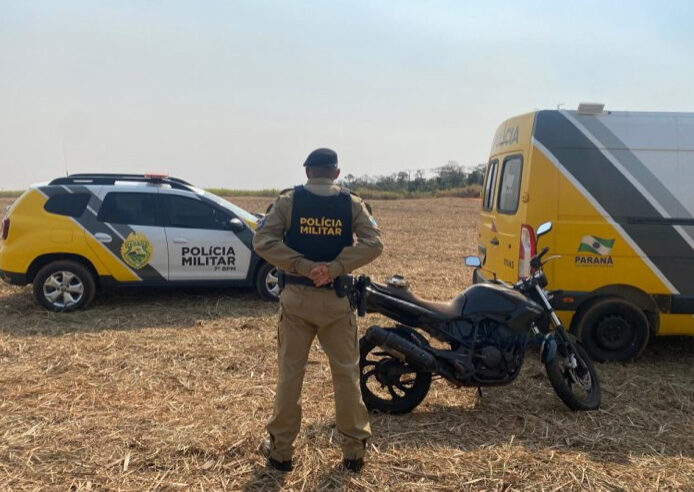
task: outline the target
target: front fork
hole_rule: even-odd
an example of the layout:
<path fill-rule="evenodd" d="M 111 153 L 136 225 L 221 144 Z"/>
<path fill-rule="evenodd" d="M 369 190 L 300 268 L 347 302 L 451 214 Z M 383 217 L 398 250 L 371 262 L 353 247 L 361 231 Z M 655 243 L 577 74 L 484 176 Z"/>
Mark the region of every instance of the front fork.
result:
<path fill-rule="evenodd" d="M 551 321 L 554 325 L 555 329 L 546 335 L 543 340 L 541 348 L 541 359 L 543 363 L 551 362 L 556 357 L 558 348 L 558 343 L 565 347 L 570 349 L 570 353 L 566 354 L 569 365 L 572 369 L 576 369 L 577 363 L 574 353 L 574 347 L 561 321 L 552 307 L 542 288 L 536 284 L 535 287 L 537 294 L 544 304 L 545 308 L 549 312 Z M 536 327 L 533 328 L 539 333 Z"/>

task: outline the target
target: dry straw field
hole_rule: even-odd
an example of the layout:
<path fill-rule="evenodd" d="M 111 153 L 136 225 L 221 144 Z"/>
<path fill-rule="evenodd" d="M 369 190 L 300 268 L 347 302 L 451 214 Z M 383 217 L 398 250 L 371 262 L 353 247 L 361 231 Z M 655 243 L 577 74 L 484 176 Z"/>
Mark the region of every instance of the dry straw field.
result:
<path fill-rule="evenodd" d="M 67 315 L 48 313 L 35 304 L 28 288 L 1 287 L 0 295 L 0 490 L 343 490 L 347 491 L 470 490 L 506 491 L 517 490 L 694 490 L 694 339 L 658 339 L 635 365 L 599 365 L 603 388 L 603 408 L 596 413 L 571 413 L 554 394 L 534 353 L 514 385 L 487 390 L 481 400 L 473 390 L 456 390 L 438 380 L 427 399 L 413 414 L 395 417 L 372 415 L 374 438 L 370 444 L 367 468 L 359 475 L 350 475 L 337 466 L 341 458 L 333 418 L 331 382 L 324 354 L 316 347 L 310 358 L 304 392 L 304 425 L 298 442 L 295 471 L 284 476 L 267 470 L 256 450 L 271 410 L 276 372 L 275 361 L 276 305 L 260 302 L 253 293 L 241 290 L 187 291 L 124 291 L 100 295 L 89 310 Z M 464 253 L 475 253 L 477 200 L 443 198 L 373 203 L 387 243 L 384 255 L 365 270 L 377 279 L 393 273 L 405 273 L 416 291 L 437 300 L 450 297 L 469 283 L 470 272 L 461 265 Z M 233 200 L 252 210 L 264 210 L 269 199 L 246 198 Z M 361 321 L 361 329 L 386 320 L 373 316 Z"/>

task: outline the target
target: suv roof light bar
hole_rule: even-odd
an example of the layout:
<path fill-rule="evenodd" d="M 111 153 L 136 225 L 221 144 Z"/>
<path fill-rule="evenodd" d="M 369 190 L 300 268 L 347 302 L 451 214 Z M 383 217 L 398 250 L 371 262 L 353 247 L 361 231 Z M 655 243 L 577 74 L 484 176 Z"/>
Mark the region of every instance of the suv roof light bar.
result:
<path fill-rule="evenodd" d="M 113 184 L 117 181 L 152 182 L 155 183 L 164 183 L 180 189 L 190 189 L 193 185 L 181 179 L 159 175 L 127 174 L 105 173 L 83 173 L 79 174 L 72 174 L 68 176 L 57 178 L 53 180 L 48 184 L 53 185 L 84 184 Z"/>

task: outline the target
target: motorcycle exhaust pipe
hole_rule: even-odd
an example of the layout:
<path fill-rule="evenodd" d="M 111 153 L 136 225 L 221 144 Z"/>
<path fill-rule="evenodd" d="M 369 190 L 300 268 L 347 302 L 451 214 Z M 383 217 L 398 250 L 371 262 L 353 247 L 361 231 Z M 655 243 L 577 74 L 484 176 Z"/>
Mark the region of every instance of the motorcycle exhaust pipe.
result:
<path fill-rule="evenodd" d="M 367 331 L 365 335 L 366 339 L 384 348 L 388 348 L 403 355 L 407 363 L 417 369 L 424 370 L 431 372 L 437 372 L 438 365 L 435 357 L 418 345 L 408 340 L 394 332 L 386 330 L 377 326 L 372 326 Z"/>

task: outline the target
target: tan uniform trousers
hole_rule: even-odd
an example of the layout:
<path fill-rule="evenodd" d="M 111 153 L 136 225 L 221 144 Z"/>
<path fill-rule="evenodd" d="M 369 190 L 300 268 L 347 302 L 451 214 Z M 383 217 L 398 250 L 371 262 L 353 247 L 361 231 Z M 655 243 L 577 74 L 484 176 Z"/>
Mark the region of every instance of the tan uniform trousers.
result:
<path fill-rule="evenodd" d="M 367 439 L 372 436 L 367 411 L 362 400 L 359 382 L 359 355 L 356 316 L 350 308 L 348 298 L 338 298 L 332 289 L 321 289 L 298 285 L 287 285 L 280 296 L 281 310 L 278 331 L 278 353 L 279 373 L 273 415 L 267 426 L 272 442 L 271 457 L 282 462 L 292 458 L 293 444 L 301 426 L 301 391 L 309 353 L 313 341 L 316 335 L 329 360 L 333 383 L 335 401 L 336 425 L 343 438 L 343 455 L 349 459 L 363 458 Z"/>

